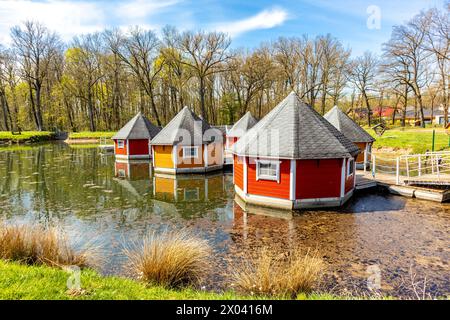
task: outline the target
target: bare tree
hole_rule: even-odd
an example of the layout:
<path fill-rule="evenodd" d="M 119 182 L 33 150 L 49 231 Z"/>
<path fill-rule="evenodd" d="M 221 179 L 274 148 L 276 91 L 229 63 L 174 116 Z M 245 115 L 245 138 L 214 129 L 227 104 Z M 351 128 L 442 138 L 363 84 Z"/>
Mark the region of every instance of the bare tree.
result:
<path fill-rule="evenodd" d="M 158 125 L 162 124 L 155 101 L 155 87 L 158 75 L 161 71 L 164 65 L 162 60 L 156 61 L 159 51 L 161 43 L 153 31 L 149 30 L 144 30 L 138 27 L 131 29 L 127 37 L 120 34 L 116 34 L 116 45 L 110 46 L 110 50 L 121 58 L 131 70 L 150 100 L 152 114 Z"/>
<path fill-rule="evenodd" d="M 403 71 L 404 76 L 402 81 L 409 86 L 414 95 L 418 105 L 421 125 L 423 127 L 425 126 L 423 98 L 422 93 L 423 89 L 426 85 L 428 80 L 425 76 L 427 67 L 429 67 L 427 59 L 430 55 L 424 48 L 425 37 L 430 23 L 420 16 L 416 16 L 406 25 L 394 27 L 390 41 L 383 48 L 385 57 L 389 60 L 393 61 L 392 64 L 397 64 Z M 399 72 L 397 76 L 403 73 Z"/>
<path fill-rule="evenodd" d="M 79 36 L 74 38 L 67 64 L 68 71 L 73 77 L 77 79 L 76 83 L 78 87 L 73 90 L 80 92 L 80 97 L 86 102 L 89 116 L 89 129 L 92 131 L 96 131 L 95 111 L 95 95 L 94 90 L 99 81 L 103 76 L 101 65 L 101 35 L 97 33 Z"/>
<path fill-rule="evenodd" d="M 428 28 L 426 32 L 425 49 L 433 54 L 435 62 L 437 66 L 441 84 L 440 89 L 442 97 L 442 103 L 444 110 L 444 126 L 446 126 L 448 121 L 448 104 L 450 91 L 448 87 L 449 86 L 448 75 L 450 72 L 450 19 L 450 4 L 446 7 L 446 12 L 441 12 L 435 8 L 421 14 L 421 19 L 426 20 Z"/>
<path fill-rule="evenodd" d="M 29 84 L 30 88 L 30 98 L 37 129 L 43 131 L 44 127 L 42 112 L 42 87 L 50 69 L 50 65 L 55 56 L 59 54 L 62 50 L 62 44 L 59 37 L 56 33 L 50 31 L 43 25 L 36 22 L 28 21 L 22 26 L 16 26 L 11 29 L 11 35 L 14 49 L 19 58 L 19 61 L 22 67 L 23 77 Z M 32 90 L 36 91 L 34 100 Z"/>
<path fill-rule="evenodd" d="M 378 60 L 373 54 L 369 52 L 365 52 L 364 55 L 353 60 L 351 62 L 348 67 L 347 73 L 348 75 L 348 79 L 357 89 L 361 94 L 366 106 L 367 110 L 367 115 L 368 125 L 371 126 L 371 116 L 372 112 L 370 104 L 370 92 L 375 90 L 376 77 L 379 65 Z"/>
<path fill-rule="evenodd" d="M 180 51 L 187 55 L 187 59 L 180 60 L 181 62 L 191 68 L 198 79 L 201 116 L 205 119 L 207 119 L 205 100 L 205 94 L 206 82 L 209 76 L 225 71 L 224 64 L 232 57 L 228 49 L 231 43 L 230 39 L 225 33 L 213 32 L 208 33 L 200 32 L 195 33 L 191 32 L 184 32 L 179 38 L 177 42 L 177 46 Z"/>

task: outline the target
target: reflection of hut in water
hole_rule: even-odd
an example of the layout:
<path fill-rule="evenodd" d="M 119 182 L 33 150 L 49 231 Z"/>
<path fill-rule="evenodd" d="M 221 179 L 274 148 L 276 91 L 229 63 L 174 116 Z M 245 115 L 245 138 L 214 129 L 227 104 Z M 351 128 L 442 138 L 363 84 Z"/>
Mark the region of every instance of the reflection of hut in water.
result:
<path fill-rule="evenodd" d="M 152 168 L 151 167 L 151 162 L 143 160 L 125 161 L 115 160 L 115 177 L 120 178 L 125 178 L 131 180 L 149 180 L 151 175 Z"/>
<path fill-rule="evenodd" d="M 126 190 L 132 194 L 136 197 L 140 198 L 145 195 L 149 193 L 151 185 L 149 183 L 152 172 L 151 162 L 143 160 L 136 160 L 132 161 L 115 161 L 115 176 L 114 180 Z"/>
<path fill-rule="evenodd" d="M 372 145 L 375 139 L 355 122 L 346 114 L 335 105 L 328 113 L 324 115 L 325 120 L 326 119 L 343 134 L 350 140 L 357 145 L 360 151 L 356 159 L 357 168 L 363 168 L 365 163 L 366 167 L 367 167 L 369 159 L 371 153 Z"/>
<path fill-rule="evenodd" d="M 155 199 L 171 202 L 212 202 L 223 197 L 225 190 L 224 175 L 218 175 L 186 176 L 180 175 L 176 176 L 155 174 L 153 178 L 153 190 Z"/>
<path fill-rule="evenodd" d="M 153 161 L 154 170 L 161 173 L 170 174 L 204 173 L 223 168 L 223 134 L 220 130 L 212 128 L 208 123 L 200 118 L 191 111 L 188 107 L 184 107 L 160 132 L 152 141 Z"/>
<path fill-rule="evenodd" d="M 140 112 L 134 117 L 111 138 L 114 140 L 115 146 L 114 150 L 116 159 L 149 159 L 151 156 L 149 143 L 158 133 L 160 129 L 154 125 L 143 115 Z"/>
<path fill-rule="evenodd" d="M 296 94 L 293 92 L 233 145 L 234 163 L 234 177 L 235 191 L 245 202 L 264 206 L 287 209 L 293 209 L 340 206 L 352 196 L 355 186 L 355 158 L 360 150 L 354 144 L 312 108 L 301 101 Z"/>

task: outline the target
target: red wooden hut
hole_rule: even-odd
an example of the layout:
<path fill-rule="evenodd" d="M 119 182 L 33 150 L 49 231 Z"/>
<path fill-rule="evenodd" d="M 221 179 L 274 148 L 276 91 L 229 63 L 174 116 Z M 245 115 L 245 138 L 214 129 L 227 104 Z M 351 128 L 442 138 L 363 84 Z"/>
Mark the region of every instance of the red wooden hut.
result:
<path fill-rule="evenodd" d="M 159 133 L 160 129 L 154 125 L 143 115 L 140 112 L 134 117 L 111 138 L 114 140 L 114 148 L 116 159 L 147 159 L 151 158 L 151 150 L 149 145 L 151 140 Z"/>
<path fill-rule="evenodd" d="M 278 208 L 291 209 L 340 206 L 352 196 L 355 186 L 355 158 L 359 151 L 358 147 L 354 144 L 312 108 L 301 101 L 295 93 L 291 93 L 268 114 L 262 119 L 235 144 L 232 151 L 234 155 L 234 180 L 235 190 L 238 196 L 248 203 Z"/>

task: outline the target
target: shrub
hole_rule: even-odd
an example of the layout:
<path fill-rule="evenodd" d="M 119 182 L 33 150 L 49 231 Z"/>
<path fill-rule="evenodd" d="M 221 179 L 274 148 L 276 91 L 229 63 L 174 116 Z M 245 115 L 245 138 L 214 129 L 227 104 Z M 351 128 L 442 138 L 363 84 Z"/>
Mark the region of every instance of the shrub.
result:
<path fill-rule="evenodd" d="M 129 259 L 129 267 L 133 274 L 145 281 L 149 283 L 171 288 L 179 287 L 198 284 L 208 267 L 209 263 L 211 249 L 206 241 L 198 238 L 185 230 L 178 231 L 166 232 L 159 234 L 153 233 L 145 238 L 140 246 L 135 246 L 131 249 L 125 249 L 125 253 Z"/>
<path fill-rule="evenodd" d="M 265 247 L 260 253 L 257 258 L 249 261 L 245 261 L 233 267 L 232 275 L 233 283 L 237 290 L 249 294 L 256 295 L 287 296 L 294 299 L 299 293 L 310 293 L 323 275 L 324 265 L 322 259 L 318 257 L 317 253 L 303 252 L 297 249 L 292 251 L 285 255 L 277 255 Z"/>
<path fill-rule="evenodd" d="M 36 226 L 24 225 L 20 226 L 10 225 L 0 225 L 0 258 L 6 260 L 17 261 L 29 264 L 43 264 L 53 266 L 59 266 L 76 265 L 80 267 L 85 267 L 93 264 L 97 252 L 94 247 L 86 247 L 79 250 L 75 250 L 71 247 L 67 238 L 65 235 L 53 228 L 44 228 L 40 226 Z"/>

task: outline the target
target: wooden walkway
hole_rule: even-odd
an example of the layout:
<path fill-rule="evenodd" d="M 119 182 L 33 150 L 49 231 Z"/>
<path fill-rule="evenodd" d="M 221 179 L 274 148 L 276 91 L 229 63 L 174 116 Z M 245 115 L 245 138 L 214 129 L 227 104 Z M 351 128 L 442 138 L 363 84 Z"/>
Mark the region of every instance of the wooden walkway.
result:
<path fill-rule="evenodd" d="M 400 183 L 397 186 L 396 175 L 384 174 L 377 173 L 374 178 L 371 172 L 364 173 L 362 170 L 357 170 L 356 175 L 356 190 L 360 190 L 378 187 L 386 188 L 392 194 L 432 201 L 441 202 L 445 202 L 450 200 L 450 189 L 441 189 L 432 187 L 442 186 L 442 185 L 446 186 L 450 184 L 450 174 L 442 174 L 438 176 L 435 174 L 428 174 L 417 177 L 400 177 Z"/>

